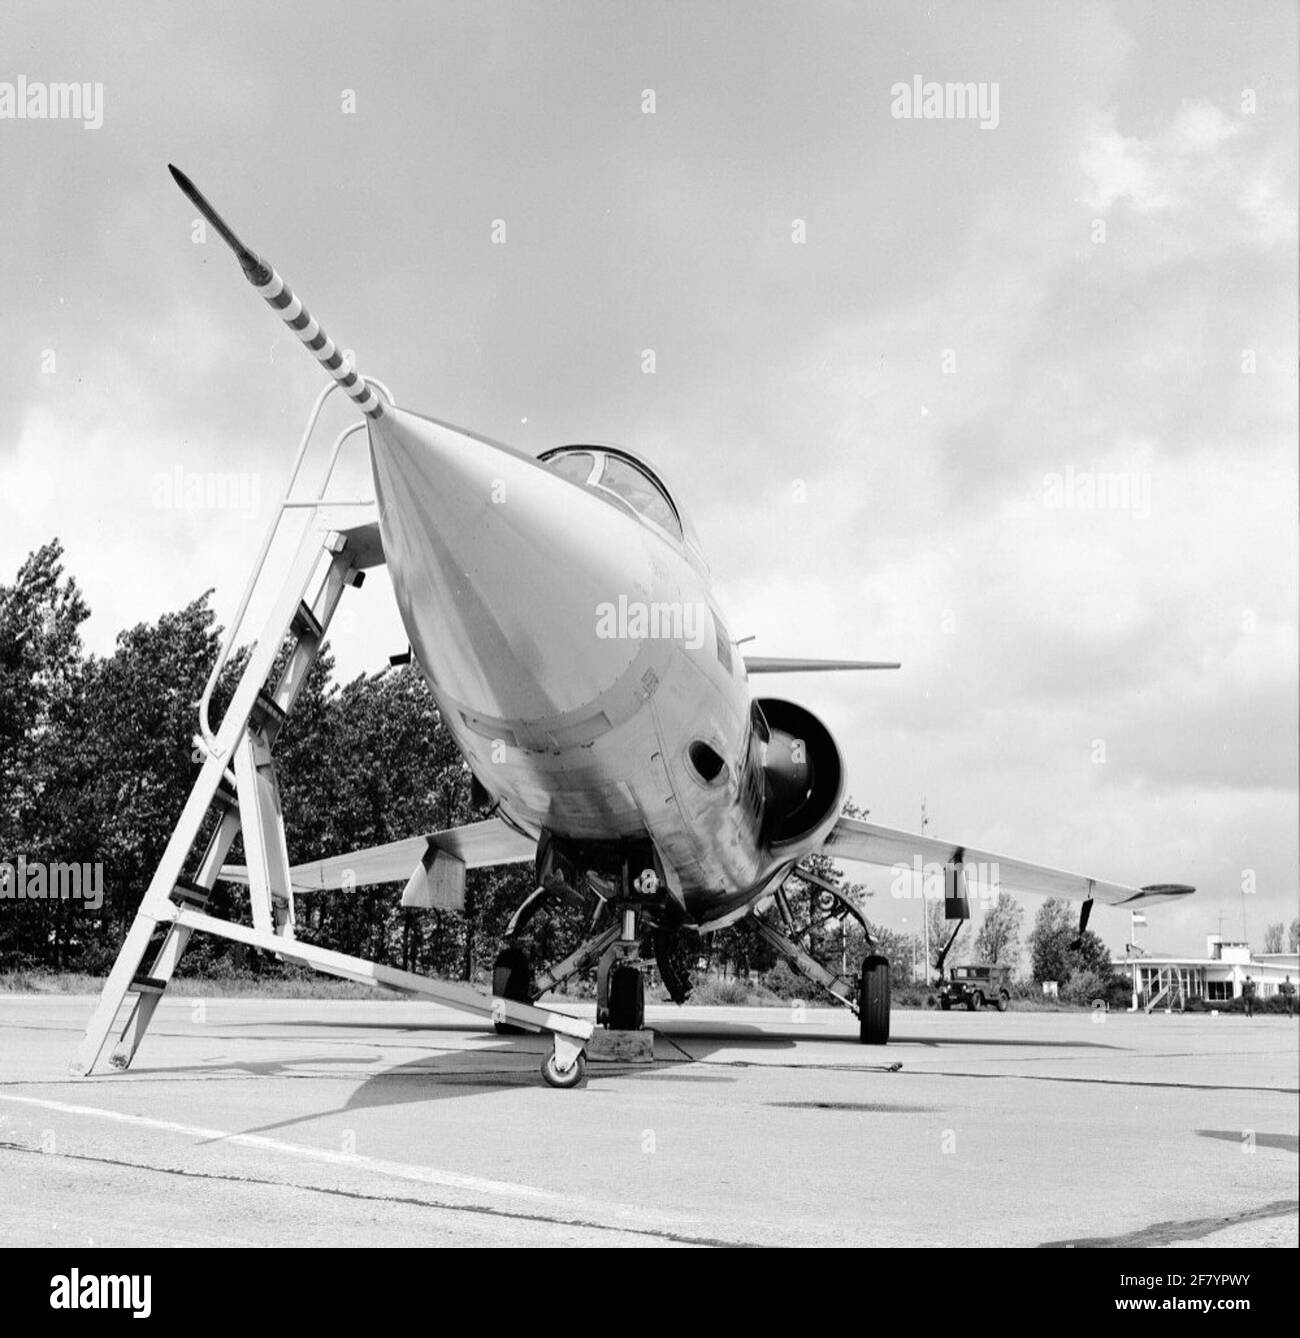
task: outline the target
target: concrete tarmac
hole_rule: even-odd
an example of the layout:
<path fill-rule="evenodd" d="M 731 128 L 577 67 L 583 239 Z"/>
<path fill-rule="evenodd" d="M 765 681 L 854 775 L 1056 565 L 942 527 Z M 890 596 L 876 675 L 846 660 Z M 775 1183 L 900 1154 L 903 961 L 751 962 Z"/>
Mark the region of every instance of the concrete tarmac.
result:
<path fill-rule="evenodd" d="M 495 1037 L 474 1019 L 422 1002 L 165 997 L 131 1070 L 71 1079 L 66 1071 L 94 1002 L 90 997 L 0 995 L 0 1245 L 787 1245 L 952 1246 L 1297 1245 L 1297 1022 L 1279 1017 L 895 1011 L 889 1047 L 860 1047 L 851 1016 L 831 1009 L 650 1008 L 658 1061 L 651 1067 L 592 1065 L 585 1088 L 557 1092 L 540 1080 L 543 1037 Z"/>

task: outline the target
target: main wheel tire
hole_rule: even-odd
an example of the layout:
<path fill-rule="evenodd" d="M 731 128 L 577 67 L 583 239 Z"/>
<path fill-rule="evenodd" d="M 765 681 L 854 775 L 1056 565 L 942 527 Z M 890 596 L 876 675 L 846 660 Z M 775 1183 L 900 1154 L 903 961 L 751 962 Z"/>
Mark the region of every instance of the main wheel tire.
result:
<path fill-rule="evenodd" d="M 984 1002 L 982 993 L 979 991 L 974 991 L 967 997 L 967 1007 L 969 1011 L 979 1011 L 982 1007 Z"/>
<path fill-rule="evenodd" d="M 1005 1012 L 1009 1009 L 1010 997 L 1008 990 L 1002 990 L 999 994 L 996 1001 L 996 1007 L 999 1012 Z"/>
<path fill-rule="evenodd" d="M 644 978 L 642 972 L 634 966 L 621 964 L 611 967 L 608 984 L 608 1026 L 610 1030 L 641 1030 L 644 1025 Z"/>
<path fill-rule="evenodd" d="M 885 1045 L 889 1040 L 891 998 L 889 961 L 881 955 L 870 955 L 863 963 L 859 996 L 859 1012 L 860 1044 Z"/>
<path fill-rule="evenodd" d="M 493 978 L 493 996 L 513 1002 L 531 1003 L 531 968 L 527 953 L 521 948 L 512 944 L 508 944 L 500 950 L 494 963 Z M 496 1034 L 509 1035 L 525 1034 L 525 1029 L 503 1021 L 493 1023 Z"/>
<path fill-rule="evenodd" d="M 569 1089 L 579 1086 L 584 1080 L 586 1073 L 586 1060 L 585 1051 L 580 1051 L 574 1064 L 568 1072 L 561 1072 L 558 1068 L 553 1050 L 544 1060 L 541 1069 L 544 1080 L 549 1086 L 559 1089 Z"/>

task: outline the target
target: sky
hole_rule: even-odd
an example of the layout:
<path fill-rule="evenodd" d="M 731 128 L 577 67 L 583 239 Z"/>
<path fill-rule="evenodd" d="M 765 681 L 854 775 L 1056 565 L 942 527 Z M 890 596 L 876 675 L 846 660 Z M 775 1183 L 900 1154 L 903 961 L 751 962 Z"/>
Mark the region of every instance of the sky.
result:
<path fill-rule="evenodd" d="M 178 163 L 401 404 L 535 452 L 566 441 L 615 440 L 657 463 L 700 532 L 730 629 L 756 653 L 900 658 L 901 672 L 762 680 L 822 715 L 845 751 L 851 794 L 878 822 L 916 829 L 924 797 L 931 834 L 1123 882 L 1187 881 L 1200 889 L 1190 902 L 1151 908 L 1137 939 L 1150 950 L 1202 953 L 1209 932 L 1261 944 L 1264 924 L 1297 916 L 1297 23 L 1294 3 L 648 4 L 62 5 L 19 0 L 0 9 L 0 86 L 39 82 L 101 85 L 95 118 L 0 119 L 0 310 L 0 582 L 56 534 L 92 608 L 85 643 L 108 654 L 119 632 L 212 590 L 222 620 L 233 611 L 323 373 L 253 295 L 216 237 L 196 241 L 193 213 L 165 169 Z M 382 578 L 346 602 L 331 632 L 341 677 L 381 668 L 406 640 Z M 915 81 L 975 85 L 997 116 L 899 116 Z M 237 473 L 243 488 L 219 507 L 175 506 L 176 482 Z M 868 914 L 897 929 L 917 920 L 876 876 Z M 1099 906 L 1091 924 L 1117 950 L 1130 935 L 1128 914 Z M 361 459 L 346 465 L 339 486 L 364 485 Z"/>

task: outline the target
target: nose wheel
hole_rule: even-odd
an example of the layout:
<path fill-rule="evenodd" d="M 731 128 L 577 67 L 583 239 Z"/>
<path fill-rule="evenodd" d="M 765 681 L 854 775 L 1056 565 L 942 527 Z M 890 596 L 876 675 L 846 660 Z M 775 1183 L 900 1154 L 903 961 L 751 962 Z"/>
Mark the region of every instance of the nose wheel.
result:
<path fill-rule="evenodd" d="M 612 966 L 609 973 L 608 986 L 607 1027 L 611 1030 L 640 1030 L 644 1027 L 645 1011 L 644 988 L 644 977 L 640 968 L 626 963 Z"/>
<path fill-rule="evenodd" d="M 644 978 L 641 966 L 639 917 L 638 907 L 630 902 L 617 905 L 620 929 L 618 938 L 609 944 L 602 955 L 597 972 L 597 1024 L 613 1031 L 639 1031 L 644 1028 L 645 1016 Z"/>

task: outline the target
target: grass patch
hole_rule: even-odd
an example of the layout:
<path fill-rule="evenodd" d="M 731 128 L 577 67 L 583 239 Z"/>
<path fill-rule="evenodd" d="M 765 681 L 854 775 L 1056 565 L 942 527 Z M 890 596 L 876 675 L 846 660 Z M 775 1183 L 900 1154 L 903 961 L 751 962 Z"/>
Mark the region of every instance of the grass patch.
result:
<path fill-rule="evenodd" d="M 416 997 L 356 983 L 303 969 L 293 974 L 260 976 L 243 974 L 215 977 L 186 976 L 177 978 L 168 989 L 173 997 L 229 997 L 307 999 L 412 999 Z M 758 981 L 710 978 L 697 980 L 687 1007 L 771 1007 L 791 1003 L 791 997 L 774 991 Z M 101 992 L 106 977 L 82 973 L 29 970 L 0 971 L 0 994 L 95 995 Z M 1010 1012 L 1088 1012 L 1088 1007 L 1038 996 L 1013 999 Z M 897 1012 L 925 1008 L 926 992 L 918 986 L 894 990 L 892 1005 Z M 547 997 L 563 999 L 593 999 L 595 987 L 587 982 L 570 982 L 568 988 Z M 796 997 L 811 1007 L 832 1007 L 834 1003 L 808 981 Z M 664 987 L 652 976 L 647 979 L 647 1003 L 668 1003 Z M 1217 1005 L 1221 1011 L 1242 1011 L 1239 999 L 1236 1007 Z M 491 987 L 485 978 L 474 983 L 484 991 Z M 1257 1011 L 1281 1011 L 1280 1000 L 1274 1008 L 1257 1007 Z"/>
<path fill-rule="evenodd" d="M 390 993 L 350 981 L 321 975 L 306 977 L 179 977 L 169 986 L 169 994 L 178 997 L 247 997 L 349 999 L 384 997 Z M 62 973 L 20 970 L 0 972 L 0 993 L 14 993 L 60 995 L 93 995 L 101 992 L 106 978 L 75 972 Z"/>

